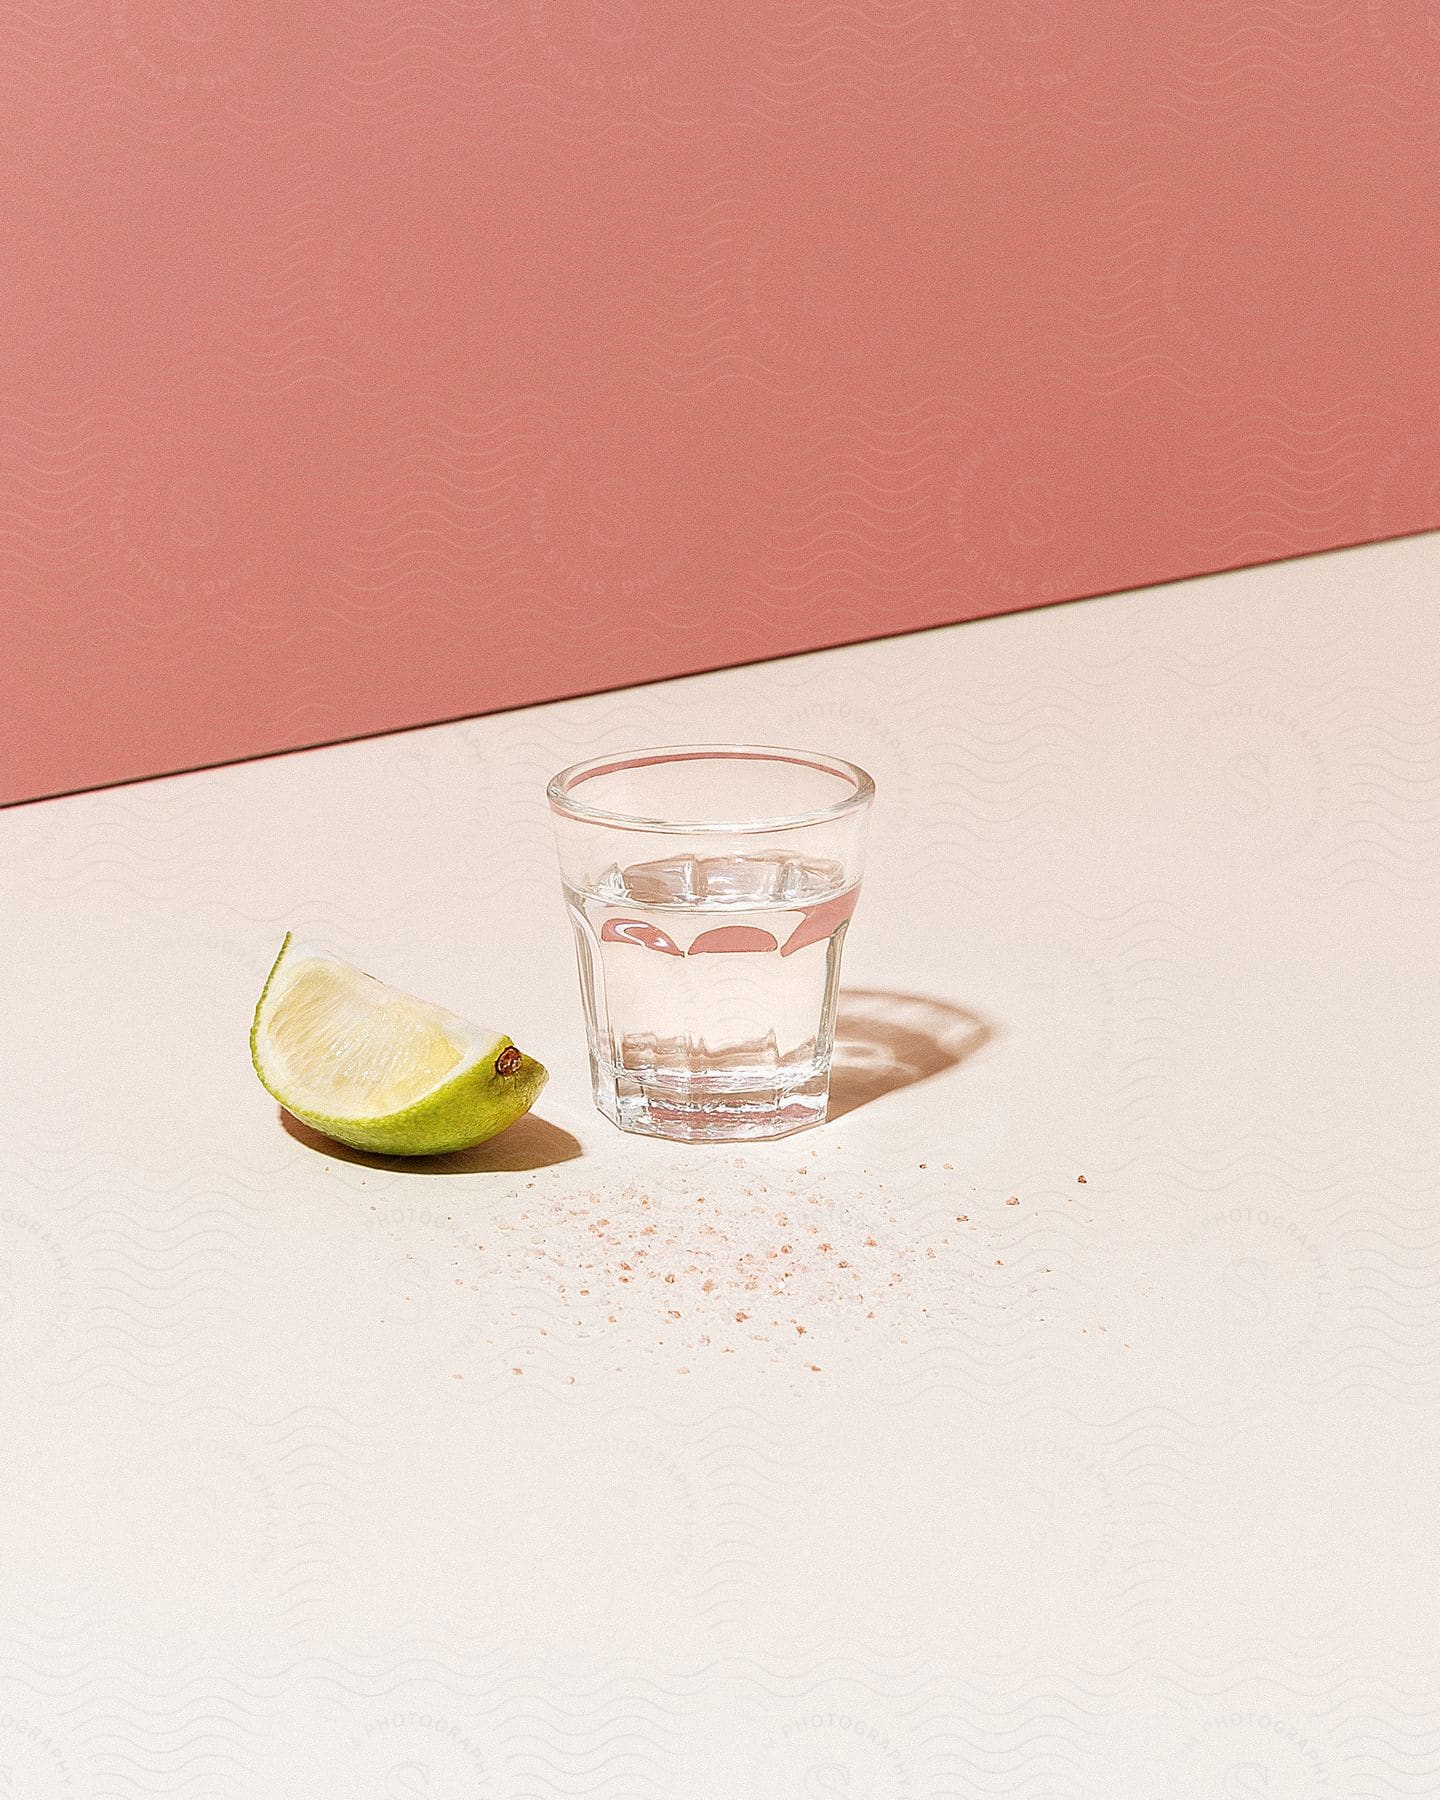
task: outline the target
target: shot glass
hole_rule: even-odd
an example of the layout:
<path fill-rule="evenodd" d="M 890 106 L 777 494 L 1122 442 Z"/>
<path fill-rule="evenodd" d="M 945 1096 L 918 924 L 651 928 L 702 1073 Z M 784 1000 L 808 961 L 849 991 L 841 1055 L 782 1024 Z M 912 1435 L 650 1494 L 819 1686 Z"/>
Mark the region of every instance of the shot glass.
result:
<path fill-rule="evenodd" d="M 558 773 L 548 785 L 565 896 L 574 932 L 596 1107 L 622 1130 L 686 1141 L 723 1141 L 776 1137 L 818 1124 L 826 1117 L 842 944 L 857 900 L 874 785 L 862 768 L 828 755 L 768 746 L 722 744 L 644 749 L 582 761 Z"/>

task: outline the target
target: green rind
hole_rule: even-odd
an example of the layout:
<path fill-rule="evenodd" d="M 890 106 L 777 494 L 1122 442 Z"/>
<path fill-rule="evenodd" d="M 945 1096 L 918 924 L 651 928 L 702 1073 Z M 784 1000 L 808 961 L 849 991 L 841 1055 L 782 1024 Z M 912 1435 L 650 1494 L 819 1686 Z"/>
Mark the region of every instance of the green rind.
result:
<path fill-rule="evenodd" d="M 288 1111 L 323 1134 L 355 1148 L 379 1154 L 403 1156 L 436 1155 L 475 1146 L 503 1131 L 530 1108 L 549 1077 L 545 1067 L 522 1052 L 519 1066 L 506 1076 L 496 1073 L 492 1060 L 474 1066 L 410 1107 L 374 1120 L 355 1121 L 297 1109 L 270 1085 L 261 1066 L 258 1048 L 260 1022 L 266 996 L 294 935 L 287 933 L 258 1000 L 251 1031 L 251 1061 L 263 1086 Z M 495 1044 L 494 1059 L 513 1044 L 507 1036 Z"/>
<path fill-rule="evenodd" d="M 480 1064 L 411 1107 L 376 1120 L 362 1123 L 306 1111 L 293 1113 L 321 1133 L 356 1148 L 380 1154 L 403 1156 L 434 1155 L 471 1147 L 498 1135 L 528 1110 L 548 1079 L 548 1070 L 523 1053 L 520 1065 L 509 1076 L 498 1076 L 490 1064 Z M 496 1055 L 511 1044 L 508 1038 L 497 1046 Z M 280 1095 L 274 1095 L 287 1110 L 294 1111 Z"/>
<path fill-rule="evenodd" d="M 250 1035 L 251 1061 L 256 1073 L 270 1092 L 269 1087 L 260 1068 L 258 1041 L 261 1019 L 267 995 L 294 937 L 293 931 L 287 931 L 274 961 L 267 976 L 255 1008 Z"/>

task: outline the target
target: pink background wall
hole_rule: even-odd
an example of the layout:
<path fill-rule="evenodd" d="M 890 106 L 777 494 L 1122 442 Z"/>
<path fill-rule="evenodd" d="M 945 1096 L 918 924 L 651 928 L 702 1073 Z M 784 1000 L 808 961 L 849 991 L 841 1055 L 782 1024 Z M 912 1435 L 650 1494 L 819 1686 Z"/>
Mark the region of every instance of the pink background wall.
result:
<path fill-rule="evenodd" d="M 1440 33 L 1418 0 L 797 0 L 731 0 L 693 7 L 612 0 L 11 0 L 0 13 L 6 374 L 0 399 L 0 799 L 9 800 L 993 612 L 1440 523 L 1435 155 L 1440 146 Z"/>

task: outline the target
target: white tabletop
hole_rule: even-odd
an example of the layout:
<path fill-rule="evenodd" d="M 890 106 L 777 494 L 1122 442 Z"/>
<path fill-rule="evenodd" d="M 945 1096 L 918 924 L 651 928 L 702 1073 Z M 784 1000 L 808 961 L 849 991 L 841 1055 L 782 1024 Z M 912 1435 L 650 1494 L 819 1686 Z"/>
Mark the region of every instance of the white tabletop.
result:
<path fill-rule="evenodd" d="M 0 1796 L 332 1800 L 580 1795 L 607 1800 L 1315 1798 L 1435 1793 L 1440 1784 L 1437 1629 L 1440 1332 L 1435 905 L 1440 876 L 1440 538 L 1417 539 L 37 805 L 1 814 L 4 1071 L 0 1144 Z M 542 800 L 545 777 L 578 755 L 639 743 L 736 737 L 816 746 L 866 764 L 880 787 L 869 873 L 846 953 L 849 1060 L 830 1125 L 771 1145 L 686 1148 L 619 1135 L 590 1108 L 577 989 Z M 358 1157 L 287 1129 L 248 1065 L 249 1011 L 286 927 L 515 1037 L 553 1069 L 535 1118 L 440 1171 Z"/>

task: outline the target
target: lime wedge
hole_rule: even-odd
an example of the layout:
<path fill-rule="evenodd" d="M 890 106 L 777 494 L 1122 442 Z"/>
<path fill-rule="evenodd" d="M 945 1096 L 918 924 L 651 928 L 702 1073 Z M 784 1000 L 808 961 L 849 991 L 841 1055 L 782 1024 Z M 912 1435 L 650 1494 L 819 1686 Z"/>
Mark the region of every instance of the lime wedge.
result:
<path fill-rule="evenodd" d="M 286 1110 L 327 1136 L 364 1150 L 392 1155 L 429 1155 L 465 1148 L 494 1137 L 529 1109 L 547 1079 L 547 1069 L 515 1047 L 511 1039 L 386 985 L 344 961 L 296 941 L 287 933 L 257 1004 L 251 1032 L 252 1063 L 262 1083 Z"/>

